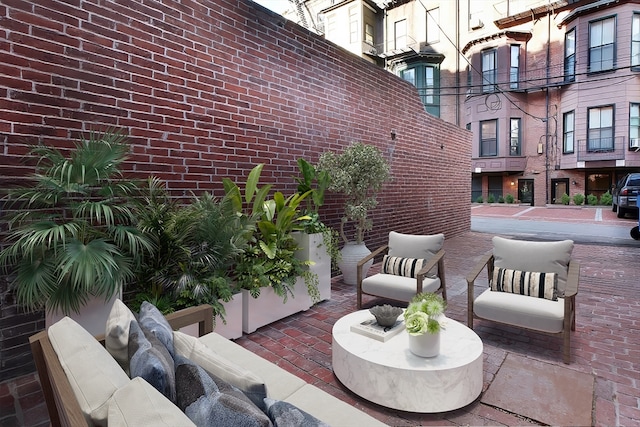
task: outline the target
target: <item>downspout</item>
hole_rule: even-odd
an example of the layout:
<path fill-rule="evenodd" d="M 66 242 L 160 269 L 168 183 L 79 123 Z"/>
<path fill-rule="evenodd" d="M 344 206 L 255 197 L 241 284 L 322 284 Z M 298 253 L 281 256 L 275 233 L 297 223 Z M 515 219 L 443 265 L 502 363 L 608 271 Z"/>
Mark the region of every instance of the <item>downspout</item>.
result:
<path fill-rule="evenodd" d="M 456 32 L 455 30 L 456 37 L 456 79 L 455 88 L 456 86 L 456 103 L 455 118 L 457 126 L 461 126 L 460 104 L 461 100 L 460 90 L 460 72 L 461 74 L 460 65 L 460 23 L 460 0 L 456 0 Z"/>
<path fill-rule="evenodd" d="M 549 175 L 549 100 L 550 72 L 550 53 L 551 17 L 551 12 L 547 13 L 548 23 L 548 35 L 547 42 L 546 65 L 546 79 L 545 114 L 545 203 L 549 205 L 549 186 L 550 188 Z"/>

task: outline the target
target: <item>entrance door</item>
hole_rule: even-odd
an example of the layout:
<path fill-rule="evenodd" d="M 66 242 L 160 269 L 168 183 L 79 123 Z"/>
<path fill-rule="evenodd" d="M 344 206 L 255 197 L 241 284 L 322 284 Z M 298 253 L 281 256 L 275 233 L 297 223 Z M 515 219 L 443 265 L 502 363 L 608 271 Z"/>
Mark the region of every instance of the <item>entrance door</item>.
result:
<path fill-rule="evenodd" d="M 561 179 L 551 179 L 551 204 L 562 204 L 562 198 L 563 194 L 569 195 L 569 178 L 565 178 Z"/>
<path fill-rule="evenodd" d="M 521 204 L 530 204 L 532 207 L 534 204 L 534 181 L 531 179 L 518 179 L 518 198 Z"/>

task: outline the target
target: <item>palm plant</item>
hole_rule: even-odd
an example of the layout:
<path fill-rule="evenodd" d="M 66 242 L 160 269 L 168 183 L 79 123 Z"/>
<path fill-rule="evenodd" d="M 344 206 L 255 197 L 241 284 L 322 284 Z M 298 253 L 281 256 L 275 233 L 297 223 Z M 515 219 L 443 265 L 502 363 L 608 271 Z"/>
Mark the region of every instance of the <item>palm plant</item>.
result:
<path fill-rule="evenodd" d="M 145 258 L 137 274 L 136 285 L 138 292 L 132 308 L 146 300 L 151 302 L 164 312 L 204 303 L 213 305 L 215 313 L 224 318 L 224 307 L 218 300 L 228 301 L 232 298 L 234 290 L 230 279 L 229 270 L 233 262 L 246 249 L 249 232 L 245 228 L 240 217 L 236 214 L 229 198 L 216 199 L 209 193 L 194 197 L 189 204 L 179 205 L 170 198 L 162 182 L 156 178 L 149 178 L 146 190 L 142 193 L 137 205 L 136 214 L 139 220 L 138 226 L 146 234 L 152 238 L 157 249 L 151 256 Z"/>
<path fill-rule="evenodd" d="M 41 145 L 34 148 L 30 153 L 38 158 L 35 174 L 31 178 L 30 185 L 9 190 L 8 198 L 9 226 L 8 245 L 0 254 L 0 264 L 12 277 L 12 286 L 16 292 L 18 303 L 32 310 L 46 309 L 52 312 L 59 311 L 68 314 L 72 311 L 77 312 L 93 296 L 109 298 L 117 294 L 129 279 L 133 277 L 137 265 L 144 253 L 152 249 L 152 242 L 136 228 L 130 200 L 137 188 L 134 182 L 123 178 L 120 168 L 129 151 L 124 135 L 118 132 L 108 131 L 102 134 L 94 133 L 77 141 L 68 158 L 56 149 Z"/>

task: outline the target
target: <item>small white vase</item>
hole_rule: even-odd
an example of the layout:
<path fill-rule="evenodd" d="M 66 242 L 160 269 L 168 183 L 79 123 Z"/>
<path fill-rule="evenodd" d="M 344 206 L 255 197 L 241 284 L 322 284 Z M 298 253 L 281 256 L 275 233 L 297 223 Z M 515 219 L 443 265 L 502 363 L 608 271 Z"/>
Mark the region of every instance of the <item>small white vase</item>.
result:
<path fill-rule="evenodd" d="M 341 250 L 341 259 L 338 266 L 342 273 L 343 277 L 343 281 L 345 284 L 354 285 L 357 283 L 357 263 L 372 252 L 363 243 L 347 242 Z M 363 278 L 365 277 L 369 269 L 373 263 L 373 258 L 363 266 Z"/>
<path fill-rule="evenodd" d="M 438 355 L 440 350 L 440 332 L 435 333 L 426 333 L 419 335 L 413 335 L 409 334 L 409 348 L 411 352 L 417 356 L 424 357 L 434 357 Z"/>

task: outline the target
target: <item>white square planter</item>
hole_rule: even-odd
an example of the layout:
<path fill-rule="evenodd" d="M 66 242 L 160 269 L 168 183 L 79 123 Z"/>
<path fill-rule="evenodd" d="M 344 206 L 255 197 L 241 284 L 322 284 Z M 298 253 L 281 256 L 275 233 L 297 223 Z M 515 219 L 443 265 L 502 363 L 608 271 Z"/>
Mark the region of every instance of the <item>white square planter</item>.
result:
<path fill-rule="evenodd" d="M 214 332 L 219 334 L 228 339 L 235 339 L 242 336 L 243 310 L 243 306 L 242 302 L 244 297 L 242 293 L 236 293 L 229 302 L 225 302 L 219 301 L 225 306 L 225 315 L 226 325 L 219 316 L 216 316 L 215 321 Z M 193 324 L 179 329 L 179 331 L 191 336 L 198 337 L 199 333 L 199 329 L 197 324 Z"/>
<path fill-rule="evenodd" d="M 312 272 L 318 276 L 319 283 L 318 287 L 320 292 L 320 301 L 331 299 L 331 260 L 324 242 L 324 238 L 322 233 L 309 234 L 308 233 L 292 233 L 300 248 L 296 253 L 297 258 L 304 261 L 309 260 L 315 263 L 307 268 Z"/>
<path fill-rule="evenodd" d="M 245 333 L 251 333 L 261 327 L 301 311 L 305 311 L 311 307 L 311 300 L 304 282 L 303 278 L 299 277 L 296 282 L 294 289 L 294 297 L 289 295 L 286 302 L 283 302 L 283 298 L 277 295 L 271 287 L 262 288 L 258 298 L 253 298 L 248 290 L 242 290 L 243 298 L 243 313 L 242 328 Z"/>

